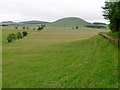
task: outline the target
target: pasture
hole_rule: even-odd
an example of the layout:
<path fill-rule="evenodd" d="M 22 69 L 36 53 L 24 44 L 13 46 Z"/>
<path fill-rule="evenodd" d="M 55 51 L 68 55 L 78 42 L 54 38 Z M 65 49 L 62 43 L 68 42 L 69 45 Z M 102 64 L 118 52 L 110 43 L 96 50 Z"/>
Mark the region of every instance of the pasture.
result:
<path fill-rule="evenodd" d="M 0 90 L 2 87 L 2 31 L 0 26 Z"/>
<path fill-rule="evenodd" d="M 2 84 L 3 88 L 113 88 L 118 87 L 118 48 L 100 36 L 98 36 L 98 32 L 105 31 L 107 30 L 103 30 L 99 29 L 80 28 L 77 30 L 73 30 L 70 28 L 63 28 L 49 27 L 42 31 L 31 30 L 27 30 L 28 32 L 28 36 L 20 40 L 15 41 L 11 43 L 7 42 L 6 38 L 9 33 L 15 33 L 19 31 L 24 31 L 20 29 L 16 30 L 12 27 L 5 27 L 2 31 L 2 50 L 3 48 L 2 57 L 2 69 L 3 67 L 2 76 Z"/>

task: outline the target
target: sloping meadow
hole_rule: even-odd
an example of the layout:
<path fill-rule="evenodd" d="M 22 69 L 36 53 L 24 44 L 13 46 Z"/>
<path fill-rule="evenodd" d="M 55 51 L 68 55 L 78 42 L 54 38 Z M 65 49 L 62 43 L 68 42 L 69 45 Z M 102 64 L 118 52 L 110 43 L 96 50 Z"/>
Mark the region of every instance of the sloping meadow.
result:
<path fill-rule="evenodd" d="M 28 35 L 28 36 L 21 40 L 10 43 L 6 43 L 8 42 L 4 40 L 8 32 L 14 32 L 10 30 L 3 31 L 3 84 L 3 88 L 87 88 L 102 88 L 100 87 L 107 88 L 111 88 L 118 87 L 118 48 L 110 43 L 105 39 L 100 36 L 96 35 L 102 30 L 93 30 L 84 28 L 81 30 L 82 29 L 77 30 L 73 30 L 69 28 L 64 29 L 56 28 L 46 28 L 45 30 L 41 31 L 30 31 Z"/>

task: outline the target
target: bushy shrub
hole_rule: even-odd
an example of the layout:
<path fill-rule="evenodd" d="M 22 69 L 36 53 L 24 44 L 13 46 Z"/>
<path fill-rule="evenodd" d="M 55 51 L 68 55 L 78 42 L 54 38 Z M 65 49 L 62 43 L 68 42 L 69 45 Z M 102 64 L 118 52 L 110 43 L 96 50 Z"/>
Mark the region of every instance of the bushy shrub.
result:
<path fill-rule="evenodd" d="M 9 34 L 7 37 L 8 42 L 13 42 L 11 41 L 16 40 L 16 35 L 14 34 Z"/>
<path fill-rule="evenodd" d="M 13 39 L 10 33 L 7 37 L 7 39 L 9 43 L 13 41 Z"/>
<path fill-rule="evenodd" d="M 23 37 L 27 36 L 28 32 L 27 34 L 27 31 L 23 31 L 23 33 L 22 31 Z"/>
<path fill-rule="evenodd" d="M 23 31 L 22 33 L 19 32 L 15 34 L 13 33 L 8 35 L 7 38 L 8 42 L 12 42 L 12 41 L 17 39 L 21 39 L 26 36 L 27 36 L 28 32 L 27 34 L 27 31 Z"/>
<path fill-rule="evenodd" d="M 37 31 L 38 30 L 42 30 L 44 28 L 42 27 L 38 27 Z"/>
<path fill-rule="evenodd" d="M 109 33 L 108 31 L 108 35 L 109 35 L 115 38 L 120 38 L 120 32 L 114 32 L 110 31 Z"/>
<path fill-rule="evenodd" d="M 15 29 L 18 29 L 18 27 L 15 27 Z"/>
<path fill-rule="evenodd" d="M 23 37 L 23 35 L 19 32 L 16 34 L 17 38 L 18 39 L 22 39 Z"/>
<path fill-rule="evenodd" d="M 16 34 L 12 33 L 14 34 L 10 34 L 13 39 L 14 40 L 18 39 L 16 38 Z"/>
<path fill-rule="evenodd" d="M 41 25 L 40 28 L 39 26 L 37 30 L 41 30 L 45 28 L 43 27 L 46 27 L 46 25 Z"/>

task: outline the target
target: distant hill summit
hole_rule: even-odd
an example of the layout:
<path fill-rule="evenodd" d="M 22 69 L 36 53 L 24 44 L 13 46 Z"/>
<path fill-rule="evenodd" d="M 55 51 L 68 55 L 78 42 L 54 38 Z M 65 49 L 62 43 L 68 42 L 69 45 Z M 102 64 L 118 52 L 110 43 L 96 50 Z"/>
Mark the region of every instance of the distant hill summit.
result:
<path fill-rule="evenodd" d="M 1 22 L 0 23 L 0 27 L 2 25 L 3 26 L 14 25 L 18 24 L 18 23 L 11 21 L 3 21 Z"/>
<path fill-rule="evenodd" d="M 69 27 L 80 26 L 84 26 L 92 24 L 80 18 L 74 17 L 66 17 L 68 18 L 63 18 L 56 21 L 48 24 L 48 26 L 61 27 Z"/>
<path fill-rule="evenodd" d="M 12 21 L 3 21 L 0 23 L 15 23 Z"/>
<path fill-rule="evenodd" d="M 25 24 L 45 24 L 49 22 L 42 21 L 32 20 L 30 21 L 23 21 L 18 23 Z"/>
<path fill-rule="evenodd" d="M 30 24 L 45 24 L 50 23 L 45 21 L 32 20 L 30 21 L 24 21 L 18 22 L 8 21 L 4 21 L 0 22 L 0 27 L 2 25 L 3 26 L 7 26 L 12 25 L 14 25 L 12 26 L 17 25 Z"/>

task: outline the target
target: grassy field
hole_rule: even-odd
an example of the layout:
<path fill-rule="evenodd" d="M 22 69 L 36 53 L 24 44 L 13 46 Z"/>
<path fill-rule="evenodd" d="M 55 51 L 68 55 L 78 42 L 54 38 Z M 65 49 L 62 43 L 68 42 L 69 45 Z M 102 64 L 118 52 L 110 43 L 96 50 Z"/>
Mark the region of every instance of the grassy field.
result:
<path fill-rule="evenodd" d="M 45 30 L 41 31 L 36 31 L 28 30 L 29 32 L 28 36 L 23 39 L 9 43 L 7 43 L 6 38 L 6 37 L 9 33 L 21 31 L 23 30 L 16 30 L 4 28 L 3 29 L 3 73 L 2 71 L 3 77 L 3 88 L 87 88 L 111 88 L 118 87 L 118 54 L 117 47 L 116 47 L 100 36 L 98 36 L 97 33 L 104 30 L 98 30 L 92 29 L 82 28 L 78 30 L 73 30 L 70 28 L 46 28 Z"/>
<path fill-rule="evenodd" d="M 0 89 L 2 89 L 2 30 L 0 26 Z"/>

